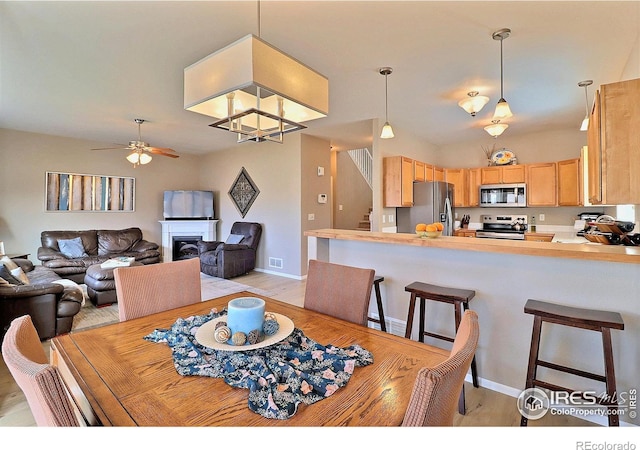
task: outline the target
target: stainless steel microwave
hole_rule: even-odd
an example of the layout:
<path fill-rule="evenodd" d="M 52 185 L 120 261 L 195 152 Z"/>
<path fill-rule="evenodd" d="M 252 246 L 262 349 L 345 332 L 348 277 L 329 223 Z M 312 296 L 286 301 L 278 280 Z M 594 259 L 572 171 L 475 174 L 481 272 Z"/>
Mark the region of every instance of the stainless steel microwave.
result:
<path fill-rule="evenodd" d="M 526 207 L 526 184 L 522 183 L 516 184 L 507 184 L 481 185 L 479 191 L 480 207 Z"/>

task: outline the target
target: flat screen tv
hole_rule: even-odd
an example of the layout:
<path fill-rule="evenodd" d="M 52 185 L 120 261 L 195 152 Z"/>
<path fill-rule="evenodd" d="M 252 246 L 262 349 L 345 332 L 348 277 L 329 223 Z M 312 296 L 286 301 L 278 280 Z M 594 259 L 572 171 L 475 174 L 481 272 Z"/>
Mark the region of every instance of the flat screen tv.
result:
<path fill-rule="evenodd" d="M 164 216 L 165 220 L 192 219 L 214 219 L 214 200 L 213 191 L 193 190 L 174 190 L 172 191 L 164 191 Z"/>

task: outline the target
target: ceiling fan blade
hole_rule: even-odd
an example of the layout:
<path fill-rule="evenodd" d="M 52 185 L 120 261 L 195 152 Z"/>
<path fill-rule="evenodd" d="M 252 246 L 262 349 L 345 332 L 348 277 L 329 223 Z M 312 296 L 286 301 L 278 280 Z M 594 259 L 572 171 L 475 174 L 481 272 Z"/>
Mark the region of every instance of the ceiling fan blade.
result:
<path fill-rule="evenodd" d="M 162 155 L 174 158 L 178 158 L 179 157 L 173 149 L 167 148 L 147 147 L 146 149 L 149 153 Z"/>

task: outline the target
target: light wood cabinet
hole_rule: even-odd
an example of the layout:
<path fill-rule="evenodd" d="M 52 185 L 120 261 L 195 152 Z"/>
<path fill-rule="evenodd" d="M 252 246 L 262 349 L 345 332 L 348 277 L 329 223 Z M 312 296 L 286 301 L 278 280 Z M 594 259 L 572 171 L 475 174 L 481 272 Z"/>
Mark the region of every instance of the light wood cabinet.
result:
<path fill-rule="evenodd" d="M 426 163 L 425 164 L 425 181 L 434 181 L 434 166 L 430 164 Z"/>
<path fill-rule="evenodd" d="M 527 206 L 557 206 L 557 191 L 556 168 L 556 162 L 552 163 L 544 163 L 530 164 L 526 165 L 527 169 Z"/>
<path fill-rule="evenodd" d="M 434 176 L 433 181 L 445 181 L 445 178 L 444 169 L 440 167 L 433 166 L 433 170 Z"/>
<path fill-rule="evenodd" d="M 454 236 L 475 238 L 476 234 L 475 230 L 463 229 L 456 229 L 454 232 Z"/>
<path fill-rule="evenodd" d="M 481 169 L 479 168 L 468 169 L 468 207 L 475 207 L 479 206 L 479 189 L 481 182 Z"/>
<path fill-rule="evenodd" d="M 583 180 L 581 158 L 557 161 L 557 202 L 558 206 L 579 206 L 583 205 L 582 192 Z"/>
<path fill-rule="evenodd" d="M 453 184 L 454 188 L 454 206 L 459 207 L 468 206 L 468 169 L 450 169 L 444 169 L 445 182 Z"/>
<path fill-rule="evenodd" d="M 640 184 L 637 177 L 640 172 L 640 132 L 640 78 L 610 84 L 602 85 L 596 97 L 590 119 L 588 135 L 589 175 L 589 201 L 594 204 L 640 204 Z"/>
<path fill-rule="evenodd" d="M 404 207 L 413 206 L 413 189 L 414 167 L 413 160 L 403 156 L 395 156 L 393 157 L 387 157 L 383 158 L 383 202 L 385 207 Z"/>
<path fill-rule="evenodd" d="M 550 242 L 552 241 L 555 235 L 550 233 L 534 233 L 526 232 L 524 237 L 526 241 L 531 241 Z"/>
<path fill-rule="evenodd" d="M 524 183 L 526 180 L 526 174 L 525 165 L 508 165 L 504 166 L 497 166 L 481 167 L 481 184 L 485 185 L 490 184 Z"/>
<path fill-rule="evenodd" d="M 414 161 L 414 181 L 419 182 L 424 182 L 425 180 L 425 163 L 423 162 L 418 161 Z"/>

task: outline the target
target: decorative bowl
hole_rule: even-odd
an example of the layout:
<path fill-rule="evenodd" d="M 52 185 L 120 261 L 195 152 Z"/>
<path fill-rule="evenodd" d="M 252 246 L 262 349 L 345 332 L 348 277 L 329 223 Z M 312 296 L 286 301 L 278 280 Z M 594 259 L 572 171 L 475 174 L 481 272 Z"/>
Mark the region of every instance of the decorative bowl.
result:
<path fill-rule="evenodd" d="M 436 238 L 442 235 L 442 231 L 416 231 L 416 233 L 419 237 L 424 238 Z"/>

